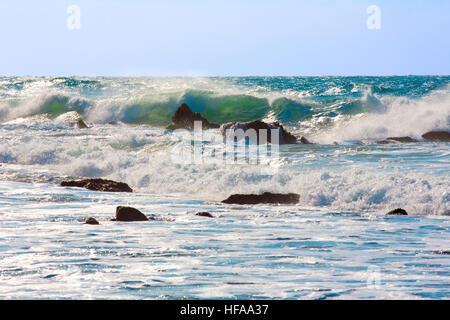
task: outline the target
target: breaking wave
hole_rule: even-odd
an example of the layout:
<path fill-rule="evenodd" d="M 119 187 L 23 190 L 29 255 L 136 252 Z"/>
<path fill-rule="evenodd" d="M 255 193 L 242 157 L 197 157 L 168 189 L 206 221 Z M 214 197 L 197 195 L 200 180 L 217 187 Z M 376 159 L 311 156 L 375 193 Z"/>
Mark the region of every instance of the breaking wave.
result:
<path fill-rule="evenodd" d="M 438 129 L 450 130 L 450 77 L 329 78 L 284 78 L 136 79 L 0 78 L 0 179 L 25 181 L 56 182 L 65 177 L 102 177 L 127 182 L 136 190 L 147 193 L 186 193 L 206 200 L 220 200 L 232 193 L 264 192 L 296 192 L 301 195 L 300 206 L 322 206 L 338 210 L 361 211 L 384 211 L 401 205 L 414 214 L 450 214 L 448 167 L 450 154 L 448 144 L 358 145 L 345 144 L 346 141 L 380 139 L 392 136 L 409 136 L 418 138 L 426 131 Z M 283 122 L 289 130 L 321 144 L 280 147 L 280 158 L 266 162 L 270 168 L 278 168 L 275 174 L 263 173 L 260 167 L 249 165 L 192 164 L 182 165 L 171 160 L 171 155 L 191 146 L 187 133 L 172 133 L 163 131 L 180 103 L 186 103 L 196 112 L 200 112 L 211 122 L 247 121 L 259 119 Z M 93 127 L 84 131 L 64 124 L 72 121 L 80 116 Z M 120 121 L 119 126 L 108 126 L 108 121 Z M 211 143 L 202 141 L 205 148 L 211 147 Z M 344 145 L 334 145 L 335 141 Z"/>

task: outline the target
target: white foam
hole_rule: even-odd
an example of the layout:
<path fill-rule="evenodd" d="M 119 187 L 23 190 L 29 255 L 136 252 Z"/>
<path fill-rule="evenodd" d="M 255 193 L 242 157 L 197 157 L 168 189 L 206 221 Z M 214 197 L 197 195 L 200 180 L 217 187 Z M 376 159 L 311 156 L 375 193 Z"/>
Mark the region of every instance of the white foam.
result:
<path fill-rule="evenodd" d="M 350 116 L 344 116 L 333 118 L 327 118 L 317 117 L 312 119 L 311 123 L 302 123 L 299 125 L 312 126 L 314 130 L 310 130 L 315 141 L 322 143 L 332 143 L 335 141 L 342 142 L 348 140 L 379 139 L 384 139 L 388 137 L 409 136 L 416 138 L 420 138 L 422 134 L 434 130 L 449 130 L 450 126 L 450 96 L 449 87 L 444 89 L 435 91 L 429 95 L 418 99 L 399 97 L 390 97 L 386 96 L 379 98 L 380 105 L 376 109 L 369 112 Z M 328 127 L 320 126 L 320 122 L 328 121 Z M 367 94 L 366 99 L 374 96 Z"/>
<path fill-rule="evenodd" d="M 103 177 L 129 183 L 132 188 L 139 191 L 156 194 L 183 193 L 193 198 L 220 201 L 234 193 L 293 192 L 300 194 L 300 205 L 324 207 L 348 211 L 374 211 L 382 213 L 397 207 L 402 207 L 412 214 L 450 214 L 449 184 L 445 174 L 439 174 L 445 167 L 445 160 L 450 154 L 435 144 L 429 144 L 418 149 L 386 150 L 387 155 L 379 154 L 386 160 L 377 166 L 370 162 L 370 156 L 378 157 L 376 149 L 365 151 L 368 160 L 350 161 L 354 155 L 361 159 L 363 151 L 339 146 L 334 152 L 316 151 L 314 146 L 305 146 L 303 151 L 293 153 L 282 153 L 280 159 L 265 159 L 264 165 L 232 164 L 221 163 L 181 164 L 172 158 L 172 154 L 182 154 L 183 150 L 190 147 L 190 133 L 165 134 L 163 130 L 142 127 L 114 126 L 97 126 L 88 130 L 67 127 L 51 131 L 23 131 L 0 146 L 0 161 L 20 166 L 22 174 L 33 175 L 38 165 L 54 173 L 55 178 L 69 176 L 76 177 Z M 417 164 L 407 159 L 402 164 L 392 157 L 395 152 L 403 157 L 420 151 L 436 158 L 435 167 L 428 170 L 400 170 Z M 322 162 L 325 156 L 330 167 L 313 164 Z M 15 131 L 9 127 L 9 131 L 0 131 L 2 135 Z M 220 151 L 221 145 L 214 145 Z"/>

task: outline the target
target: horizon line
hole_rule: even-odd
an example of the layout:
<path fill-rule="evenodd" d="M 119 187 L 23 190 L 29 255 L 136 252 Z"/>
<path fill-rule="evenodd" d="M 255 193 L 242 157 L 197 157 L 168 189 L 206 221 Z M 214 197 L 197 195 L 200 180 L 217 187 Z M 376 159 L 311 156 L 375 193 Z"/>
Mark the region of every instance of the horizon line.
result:
<path fill-rule="evenodd" d="M 439 77 L 450 77 L 450 74 L 382 74 L 376 75 L 354 74 L 333 74 L 311 75 L 271 75 L 267 74 L 251 75 L 80 75 L 75 74 L 67 75 L 69 74 L 49 75 L 40 75 L 23 74 L 19 75 L 0 75 L 0 77 L 25 77 L 44 78 L 48 77 L 57 78 L 86 77 L 93 78 L 97 77 L 108 78 L 227 78 L 231 77 L 236 78 L 248 78 L 252 77 L 256 78 L 263 77 L 277 77 L 281 78 L 283 77 L 287 78 L 298 77 Z"/>

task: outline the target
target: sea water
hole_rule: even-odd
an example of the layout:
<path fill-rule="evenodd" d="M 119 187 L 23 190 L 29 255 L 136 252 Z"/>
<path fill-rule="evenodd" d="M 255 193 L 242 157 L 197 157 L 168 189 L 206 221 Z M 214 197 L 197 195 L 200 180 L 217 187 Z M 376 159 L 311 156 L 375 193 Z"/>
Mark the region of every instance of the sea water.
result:
<path fill-rule="evenodd" d="M 184 298 L 269 299 L 366 299 L 377 298 L 410 299 L 441 299 L 450 297 L 450 187 L 450 149 L 448 143 L 424 142 L 420 135 L 431 130 L 450 130 L 450 76 L 410 76 L 406 77 L 262 77 L 240 78 L 102 78 L 0 77 L 0 298 L 17 299 L 67 298 L 72 299 L 179 299 Z M 226 152 L 220 132 L 211 128 L 199 137 L 187 131 L 165 131 L 172 115 L 182 102 L 214 123 L 257 120 L 278 121 L 291 132 L 315 143 L 310 145 L 281 145 L 275 154 L 266 154 L 265 146 L 253 146 L 259 161 L 210 161 L 206 155 L 195 161 L 193 145 L 200 145 L 204 156 L 212 149 L 219 154 Z M 233 193 L 260 193 L 264 191 L 300 194 L 298 205 L 225 205 L 220 202 Z M 99 177 L 129 183 L 134 193 L 111 193 L 59 187 L 62 180 Z M 121 223 L 110 221 L 119 205 L 131 206 L 156 219 L 148 222 Z M 419 143 L 380 144 L 376 141 L 398 136 L 417 138 Z M 385 216 L 386 212 L 399 207 L 407 209 L 409 216 Z M 89 125 L 89 129 L 80 129 L 73 125 L 80 116 Z M 101 225 L 84 225 L 82 219 L 94 216 Z M 215 218 L 195 216 L 199 211 L 209 211 Z"/>

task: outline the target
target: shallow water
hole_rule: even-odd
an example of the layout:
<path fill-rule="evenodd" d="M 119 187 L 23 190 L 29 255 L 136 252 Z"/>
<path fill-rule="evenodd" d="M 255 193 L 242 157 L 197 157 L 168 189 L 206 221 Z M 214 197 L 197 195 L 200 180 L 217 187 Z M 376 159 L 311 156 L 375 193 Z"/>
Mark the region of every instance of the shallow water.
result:
<path fill-rule="evenodd" d="M 0 211 L 0 267 L 1 299 L 37 298 L 178 299 L 184 298 L 301 299 L 365 299 L 378 298 L 399 299 L 450 298 L 450 262 L 448 254 L 450 247 L 450 224 L 446 216 L 390 216 L 352 212 L 334 212 L 329 210 L 296 206 L 281 206 L 263 205 L 258 207 L 236 206 L 171 197 L 149 195 L 140 193 L 130 194 L 98 193 L 80 189 L 5 181 L 1 184 Z M 159 221 L 123 223 L 111 222 L 116 206 L 129 203 Z M 98 226 L 81 224 L 80 220 L 93 215 L 101 222 Z M 206 210 L 213 214 L 215 218 L 195 217 L 196 212 Z"/>

